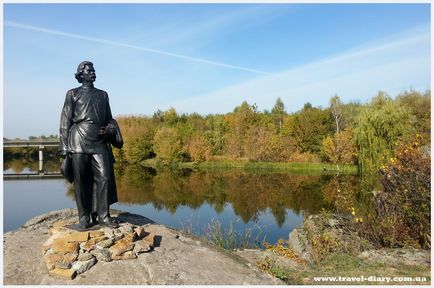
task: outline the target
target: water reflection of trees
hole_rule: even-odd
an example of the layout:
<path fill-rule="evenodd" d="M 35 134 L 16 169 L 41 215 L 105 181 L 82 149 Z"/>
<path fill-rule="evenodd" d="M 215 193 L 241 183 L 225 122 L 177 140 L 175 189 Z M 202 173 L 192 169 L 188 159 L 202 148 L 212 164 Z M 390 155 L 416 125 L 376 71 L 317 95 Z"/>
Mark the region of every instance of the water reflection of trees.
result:
<path fill-rule="evenodd" d="M 150 168 L 131 165 L 122 170 L 116 169 L 116 176 L 119 202 L 126 204 L 146 204 L 150 203 L 158 210 L 166 210 L 173 214 L 181 206 L 197 209 L 205 204 L 210 205 L 217 213 L 221 213 L 227 204 L 231 204 L 236 214 L 246 223 L 252 220 L 255 221 L 263 213 L 271 212 L 280 227 L 285 221 L 287 209 L 291 209 L 294 213 L 314 214 L 319 212 L 322 208 L 347 211 L 352 204 L 361 200 L 356 198 L 359 181 L 358 177 L 352 176 L 345 176 L 335 177 L 328 175 L 297 175 L 289 173 L 248 173 L 240 171 L 232 171 L 209 172 L 186 170 L 157 170 Z M 7 159 L 4 163 L 4 170 L 12 169 L 14 173 L 23 172 L 26 168 L 36 172 L 38 168 L 38 161 L 34 159 L 24 158 L 20 159 Z M 47 157 L 44 162 L 44 171 L 59 171 L 60 161 L 57 157 Z M 74 198 L 73 185 L 68 185 L 68 197 Z"/>
<path fill-rule="evenodd" d="M 38 159 L 30 158 L 11 158 L 9 159 L 4 159 L 3 166 L 3 171 L 10 169 L 16 174 L 21 173 L 26 169 L 30 170 L 31 172 L 38 173 L 39 163 Z M 45 157 L 44 161 L 43 166 L 45 172 L 59 172 L 61 163 L 58 157 Z"/>
<path fill-rule="evenodd" d="M 295 175 L 288 173 L 248 173 L 237 171 L 211 172 L 203 172 L 183 170 L 162 170 L 158 172 L 151 168 L 143 168 L 136 166 L 130 166 L 122 173 L 117 172 L 117 185 L 119 202 L 131 204 L 143 204 L 152 203 L 157 210 L 165 209 L 173 213 L 181 206 L 185 206 L 196 209 L 205 204 L 212 206 L 218 214 L 222 212 L 227 202 L 231 204 L 236 214 L 246 223 L 251 220 L 255 221 L 261 213 L 265 213 L 269 209 L 280 227 L 285 221 L 286 209 L 290 209 L 297 214 L 301 212 L 311 214 L 319 212 L 321 208 L 334 209 L 335 203 L 340 198 L 331 192 L 337 187 L 331 183 L 337 180 L 331 176 L 323 175 Z M 356 182 L 347 177 L 340 177 L 340 181 L 350 189 Z"/>

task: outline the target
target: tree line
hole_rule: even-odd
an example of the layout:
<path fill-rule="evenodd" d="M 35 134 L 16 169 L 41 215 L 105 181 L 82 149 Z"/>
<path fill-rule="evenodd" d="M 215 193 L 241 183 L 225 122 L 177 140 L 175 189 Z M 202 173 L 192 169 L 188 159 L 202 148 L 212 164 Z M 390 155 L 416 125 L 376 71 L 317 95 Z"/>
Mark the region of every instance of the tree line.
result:
<path fill-rule="evenodd" d="M 343 103 L 338 95 L 331 97 L 328 107 L 315 107 L 308 102 L 298 111 L 288 114 L 282 100 L 278 98 L 271 110 L 259 111 L 256 105 L 243 102 L 230 113 L 202 115 L 196 113 L 180 114 L 173 108 L 163 111 L 159 110 L 151 116 L 131 115 L 117 117 L 125 142 L 124 149 L 113 149 L 116 159 L 119 164 L 139 164 L 148 159 L 154 159 L 165 164 L 180 162 L 233 161 L 272 162 L 313 163 L 327 162 L 336 164 L 338 170 L 340 164 L 357 164 L 361 173 L 375 172 L 394 155 L 394 151 L 399 144 L 415 137 L 422 139 L 421 144 L 426 146 L 430 144 L 430 111 L 431 103 L 430 90 L 423 92 L 413 90 L 403 92 L 394 98 L 381 91 L 368 102 L 363 104 L 356 102 Z M 4 159 L 20 158 L 24 156 L 36 157 L 36 149 L 29 149 L 25 154 L 21 149 L 4 149 Z M 35 137 L 30 135 L 29 140 L 56 140 L 56 135 Z"/>
<path fill-rule="evenodd" d="M 125 144 L 122 150 L 114 150 L 118 163 L 139 163 L 152 158 L 167 164 L 177 162 L 230 161 L 285 162 L 303 162 L 310 163 L 327 162 L 337 164 L 357 164 L 362 173 L 376 170 L 392 156 L 396 147 L 402 142 L 417 136 L 422 138 L 425 144 L 430 144 L 430 91 L 420 92 L 412 90 L 401 93 L 394 99 L 384 92 L 380 92 L 367 103 L 363 104 L 357 102 L 343 103 L 339 96 L 335 95 L 330 99 L 328 108 L 316 107 L 307 102 L 302 109 L 293 113 L 287 113 L 283 102 L 279 97 L 271 110 L 259 111 L 255 104 L 250 104 L 245 101 L 231 112 L 224 114 L 211 114 L 203 116 L 197 113 L 180 114 L 173 108 L 163 111 L 159 110 L 151 116 L 121 116 L 117 118 L 123 134 Z"/>

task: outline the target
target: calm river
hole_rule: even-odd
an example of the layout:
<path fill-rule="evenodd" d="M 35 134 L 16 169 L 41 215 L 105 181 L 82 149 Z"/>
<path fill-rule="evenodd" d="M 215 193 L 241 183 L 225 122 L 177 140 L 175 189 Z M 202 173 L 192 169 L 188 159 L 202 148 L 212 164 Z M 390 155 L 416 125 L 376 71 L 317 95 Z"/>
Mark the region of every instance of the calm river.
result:
<path fill-rule="evenodd" d="M 117 185 L 119 202 L 111 206 L 111 208 L 143 215 L 161 224 L 180 229 L 185 229 L 199 236 L 208 232 L 210 222 L 217 221 L 226 229 L 232 225 L 235 231 L 243 233 L 250 228 L 253 240 L 264 240 L 275 244 L 279 238 L 287 239 L 288 233 L 301 225 L 304 216 L 317 213 L 323 208 L 334 210 L 339 201 L 336 197 L 338 189 L 356 189 L 359 179 L 355 176 L 342 176 L 338 178 L 332 175 L 314 174 L 275 173 L 259 172 L 249 173 L 235 170 L 206 172 L 187 170 L 158 170 L 129 166 L 123 171 L 117 171 Z M 63 179 L 41 180 L 4 180 L 4 232 L 16 229 L 32 217 L 54 210 L 66 208 L 75 208 L 72 185 Z M 4 173 L 23 172 L 36 169 L 22 164 L 4 162 Z"/>

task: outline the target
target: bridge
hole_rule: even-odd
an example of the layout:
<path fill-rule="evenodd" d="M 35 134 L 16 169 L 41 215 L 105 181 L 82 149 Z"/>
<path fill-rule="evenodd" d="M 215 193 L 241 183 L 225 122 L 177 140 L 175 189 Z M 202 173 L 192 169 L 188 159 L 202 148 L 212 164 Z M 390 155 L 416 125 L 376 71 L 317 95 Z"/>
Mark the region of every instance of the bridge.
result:
<path fill-rule="evenodd" d="M 39 151 L 39 157 L 38 161 L 39 165 L 37 173 L 17 173 L 13 174 L 8 172 L 7 174 L 3 173 L 3 180 L 10 179 L 8 180 L 17 179 L 29 179 L 52 178 L 59 178 L 63 177 L 60 172 L 60 170 L 57 172 L 48 172 L 44 171 L 44 151 L 45 147 L 59 147 L 59 140 L 54 141 L 44 140 L 15 141 L 3 141 L 3 148 L 17 148 L 38 147 Z"/>

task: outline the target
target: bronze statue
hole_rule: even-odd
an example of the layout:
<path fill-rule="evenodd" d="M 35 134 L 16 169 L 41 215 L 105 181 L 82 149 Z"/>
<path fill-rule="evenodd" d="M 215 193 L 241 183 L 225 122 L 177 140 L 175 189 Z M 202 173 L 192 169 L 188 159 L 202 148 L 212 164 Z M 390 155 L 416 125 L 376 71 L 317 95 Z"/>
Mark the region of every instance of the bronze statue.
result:
<path fill-rule="evenodd" d="M 109 205 L 117 202 L 117 198 L 113 167 L 114 159 L 110 145 L 120 148 L 124 145 L 118 124 L 112 117 L 107 91 L 96 89 L 93 84 L 96 79 L 93 63 L 86 61 L 79 64 L 75 77 L 82 85 L 67 92 L 61 115 L 60 126 L 60 141 L 59 148 L 61 156 L 66 158 L 72 167 L 70 170 L 72 174 L 70 180 L 74 181 L 75 198 L 79 216 L 79 228 L 86 229 L 97 224 L 115 228 L 119 226 L 115 220 L 110 217 Z M 62 171 L 66 168 L 62 166 Z"/>

